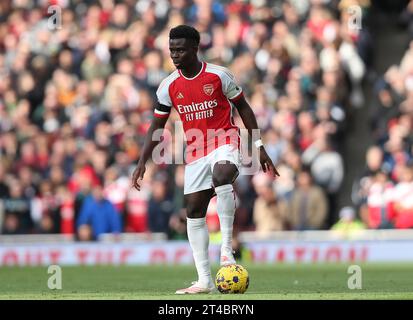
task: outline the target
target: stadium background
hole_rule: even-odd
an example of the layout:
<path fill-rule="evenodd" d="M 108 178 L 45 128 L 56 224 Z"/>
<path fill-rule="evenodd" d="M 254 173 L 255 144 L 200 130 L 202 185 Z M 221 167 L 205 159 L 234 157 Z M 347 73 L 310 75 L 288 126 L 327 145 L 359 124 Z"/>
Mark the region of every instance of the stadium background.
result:
<path fill-rule="evenodd" d="M 0 3 L 0 271 L 6 280 L 9 272 L 20 272 L 12 266 L 155 264 L 191 265 L 192 257 L 186 240 L 182 165 L 148 165 L 141 193 L 130 188 L 130 177 L 142 148 L 143 139 L 150 123 L 158 85 L 173 69 L 168 53 L 168 32 L 171 27 L 183 23 L 191 24 L 201 32 L 200 57 L 207 61 L 226 66 L 234 73 L 256 115 L 267 150 L 282 176 L 273 183 L 266 175 L 241 176 L 236 180 L 237 207 L 234 244 L 239 260 L 252 266 L 260 263 L 395 262 L 413 261 L 413 210 L 412 135 L 413 49 L 411 45 L 413 14 L 413 1 L 326 0 L 282 1 L 271 0 L 227 1 L 197 0 L 148 1 L 5 0 Z M 213 198 L 206 216 L 211 235 L 211 257 L 218 262 L 219 223 Z M 348 27 L 357 25 L 352 5 L 361 9 L 361 29 Z M 52 4 L 61 9 L 61 20 L 49 20 L 56 11 L 47 12 Z M 178 117 L 173 113 L 166 128 L 174 132 Z M 94 225 L 86 216 L 86 210 L 94 216 Z M 235 122 L 243 128 L 240 118 L 235 116 Z M 172 147 L 179 135 L 168 142 Z"/>

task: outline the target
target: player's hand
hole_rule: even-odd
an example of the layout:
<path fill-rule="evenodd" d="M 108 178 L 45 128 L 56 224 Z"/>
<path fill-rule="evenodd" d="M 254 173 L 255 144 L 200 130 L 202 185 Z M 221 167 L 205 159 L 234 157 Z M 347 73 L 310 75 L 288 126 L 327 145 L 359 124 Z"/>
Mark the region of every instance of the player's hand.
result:
<path fill-rule="evenodd" d="M 259 157 L 262 168 L 265 173 L 270 172 L 275 179 L 276 176 L 280 176 L 272 161 L 263 147 L 260 147 L 259 150 Z"/>
<path fill-rule="evenodd" d="M 140 191 L 140 181 L 142 181 L 146 170 L 145 164 L 143 162 L 139 161 L 133 173 L 132 182 L 133 187 Z"/>

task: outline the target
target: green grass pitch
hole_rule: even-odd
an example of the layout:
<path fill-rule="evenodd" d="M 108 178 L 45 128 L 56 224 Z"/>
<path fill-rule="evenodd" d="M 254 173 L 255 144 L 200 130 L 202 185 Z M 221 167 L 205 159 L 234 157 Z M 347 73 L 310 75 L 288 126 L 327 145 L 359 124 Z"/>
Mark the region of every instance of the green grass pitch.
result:
<path fill-rule="evenodd" d="M 194 266 L 126 266 L 62 267 L 62 290 L 50 290 L 47 286 L 48 279 L 51 275 L 47 273 L 47 267 L 0 267 L 0 299 L 138 299 L 170 300 L 175 299 L 246 299 L 250 300 L 259 299 L 375 299 L 413 299 L 413 264 L 362 264 L 362 289 L 349 290 L 347 284 L 348 279 L 351 275 L 347 273 L 348 265 L 336 264 L 314 265 L 252 265 L 244 264 L 250 275 L 250 287 L 244 295 L 225 295 L 218 293 L 206 295 L 192 295 L 178 296 L 174 295 L 175 290 L 189 285 L 195 278 Z M 216 273 L 218 266 L 214 266 L 212 271 Z"/>

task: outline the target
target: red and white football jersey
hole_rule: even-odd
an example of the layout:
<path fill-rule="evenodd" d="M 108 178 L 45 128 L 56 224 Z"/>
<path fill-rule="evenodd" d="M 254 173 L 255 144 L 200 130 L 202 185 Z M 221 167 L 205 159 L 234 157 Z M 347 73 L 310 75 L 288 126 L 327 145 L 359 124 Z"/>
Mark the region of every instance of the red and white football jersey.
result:
<path fill-rule="evenodd" d="M 200 72 L 192 78 L 187 78 L 178 69 L 162 81 L 157 91 L 158 104 L 154 111 L 154 117 L 168 117 L 172 107 L 174 107 L 178 113 L 182 122 L 185 133 L 187 145 L 186 154 L 186 162 L 189 163 L 205 156 L 220 146 L 226 144 L 231 144 L 239 148 L 239 128 L 234 125 L 232 117 L 232 105 L 231 103 L 242 97 L 242 90 L 235 82 L 233 76 L 227 68 L 203 62 Z"/>

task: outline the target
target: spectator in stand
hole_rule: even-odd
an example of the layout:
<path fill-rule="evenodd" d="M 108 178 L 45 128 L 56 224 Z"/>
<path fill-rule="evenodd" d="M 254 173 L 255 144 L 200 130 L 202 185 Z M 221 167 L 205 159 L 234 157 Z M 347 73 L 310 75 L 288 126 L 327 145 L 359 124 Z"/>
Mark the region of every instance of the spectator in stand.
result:
<path fill-rule="evenodd" d="M 175 181 L 173 197 L 174 209 L 175 213 L 176 213 L 182 210 L 182 209 L 185 210 L 183 193 L 184 183 L 184 171 L 185 167 L 182 165 L 178 165 L 175 169 L 175 176 L 174 183 Z"/>
<path fill-rule="evenodd" d="M 102 186 L 98 185 L 93 188 L 92 194 L 86 197 L 82 205 L 79 216 L 77 220 L 77 231 L 79 240 L 84 241 L 99 240 L 99 236 L 106 233 L 110 233 L 119 234 L 122 230 L 121 219 L 120 215 L 113 204 L 111 202 L 104 198 L 103 190 Z"/>
<path fill-rule="evenodd" d="M 360 210 L 362 219 L 369 228 L 374 229 L 384 229 L 393 228 L 394 224 L 394 195 L 395 193 L 394 186 L 386 172 L 379 170 L 373 176 L 371 182 L 367 185 L 363 186 L 368 190 L 366 204 L 363 205 Z"/>
<path fill-rule="evenodd" d="M 373 182 L 374 176 L 378 171 L 389 171 L 389 168 L 384 165 L 384 152 L 379 146 L 373 145 L 368 148 L 366 155 L 366 167 L 360 177 L 354 181 L 352 188 L 352 200 L 357 209 L 366 204 L 370 188 Z"/>
<path fill-rule="evenodd" d="M 40 183 L 39 193 L 31 201 L 31 215 L 33 219 L 35 226 L 35 233 L 60 233 L 60 220 L 61 218 L 59 210 L 60 210 L 60 205 L 59 200 L 56 194 L 55 190 L 53 190 L 50 181 L 45 180 Z"/>
<path fill-rule="evenodd" d="M 74 198 L 71 192 L 67 188 L 67 187 L 62 185 L 56 188 L 56 193 L 60 206 L 59 210 L 60 216 L 60 233 L 68 235 L 75 234 L 75 207 Z"/>
<path fill-rule="evenodd" d="M 129 187 L 129 179 L 124 176 L 119 176 L 119 172 L 116 166 L 111 166 L 105 170 L 104 179 L 105 184 L 104 189 L 104 194 L 105 198 L 109 200 L 115 207 L 119 213 L 122 217 L 123 220 L 125 216 L 125 208 L 127 195 Z"/>
<path fill-rule="evenodd" d="M 169 238 L 175 240 L 185 240 L 187 239 L 186 226 L 186 215 L 185 211 L 182 210 L 177 213 L 174 213 L 171 217 L 170 222 L 169 220 L 170 236 Z"/>
<path fill-rule="evenodd" d="M 332 226 L 331 230 L 336 232 L 345 237 L 351 237 L 355 233 L 361 230 L 365 230 L 365 225 L 360 221 L 356 217 L 356 213 L 353 207 L 345 207 L 340 210 L 339 214 L 340 220 Z"/>
<path fill-rule="evenodd" d="M 399 105 L 404 99 L 404 89 L 403 76 L 400 72 L 399 67 L 394 65 L 387 70 L 383 77 L 378 80 L 375 85 L 376 95 L 376 101 L 373 105 L 371 113 L 371 127 L 375 138 L 377 142 L 382 143 L 386 135 L 389 121 L 394 118 L 397 118 L 399 111 Z"/>
<path fill-rule="evenodd" d="M 31 168 L 26 166 L 22 166 L 24 167 L 21 167 L 18 173 L 18 179 L 22 187 L 23 193 L 26 198 L 31 199 L 38 193 L 39 186 L 39 182 L 37 183 L 36 183 L 38 179 Z"/>
<path fill-rule="evenodd" d="M 180 165 L 176 167 L 175 174 L 175 181 L 173 201 L 174 213 L 172 214 L 169 222 L 170 234 L 171 239 L 187 239 L 186 230 L 186 210 L 184 206 L 183 200 L 184 174 L 184 165 Z"/>
<path fill-rule="evenodd" d="M 149 200 L 148 205 L 148 227 L 151 232 L 159 232 L 168 233 L 169 227 L 169 221 L 172 214 L 174 210 L 172 198 L 168 190 L 168 177 L 166 172 L 161 171 L 154 174 L 152 182 L 152 194 Z"/>
<path fill-rule="evenodd" d="M 126 232 L 149 232 L 148 223 L 148 203 L 151 196 L 151 189 L 152 191 L 151 183 L 153 173 L 155 169 L 155 165 L 150 161 L 147 166 L 147 174 L 151 179 L 145 180 L 142 182 L 141 191 L 139 192 L 134 188 L 130 188 L 127 195 L 127 200 L 126 205 L 127 215 L 126 219 L 127 219 L 125 228 Z"/>
<path fill-rule="evenodd" d="M 10 192 L 9 196 L 4 198 L 3 202 L 4 218 L 4 232 L 10 234 L 25 234 L 32 233 L 34 225 L 31 215 L 30 208 L 30 200 L 24 196 L 22 186 L 19 181 L 15 180 L 10 183 Z"/>
<path fill-rule="evenodd" d="M 256 228 L 254 229 L 259 233 L 264 234 L 273 231 L 281 231 L 287 229 L 288 203 L 285 201 L 278 198 L 273 186 L 273 181 L 266 173 L 260 173 L 253 177 L 253 185 L 258 197 L 254 204 L 253 217 Z"/>
<path fill-rule="evenodd" d="M 292 195 L 290 204 L 289 213 L 287 216 L 289 224 L 292 230 L 316 230 L 325 228 L 328 211 L 328 203 L 324 191 L 318 186 L 313 183 L 311 175 L 309 171 L 305 169 L 298 174 L 297 179 L 297 186 Z"/>
<path fill-rule="evenodd" d="M 234 219 L 234 232 L 247 231 L 255 229 L 253 218 L 253 209 L 257 196 L 255 190 L 252 185 L 252 176 L 248 175 L 240 175 L 236 180 L 234 187 L 235 193 L 239 202 L 237 204 L 236 211 Z"/>
<path fill-rule="evenodd" d="M 344 164 L 341 155 L 333 149 L 329 138 L 327 135 L 325 127 L 321 126 L 316 129 L 316 130 L 320 129 L 320 137 L 316 138 L 315 142 L 307 148 L 302 157 L 304 164 L 310 166 L 312 175 L 316 184 L 322 187 L 328 199 L 328 224 L 330 225 L 334 220 L 337 207 L 337 196 L 343 180 L 344 174 Z"/>
<path fill-rule="evenodd" d="M 5 167 L 0 161 L 0 200 L 1 200 L 9 196 L 9 187 L 6 181 L 6 176 Z"/>
<path fill-rule="evenodd" d="M 398 179 L 399 182 L 395 185 L 393 198 L 395 215 L 394 222 L 394 227 L 398 229 L 404 229 L 413 228 L 413 165 L 410 164 L 402 169 L 400 171 Z"/>
<path fill-rule="evenodd" d="M 0 161 L 0 230 L 3 230 L 2 225 L 3 225 L 4 217 L 4 199 L 8 197 L 9 195 L 9 188 L 7 183 L 6 182 L 6 178 L 4 165 Z"/>
<path fill-rule="evenodd" d="M 3 164 L 0 161 L 0 230 L 3 230 L 2 226 L 4 219 L 4 210 L 3 199 L 9 196 L 9 190 L 8 186 L 5 182 L 5 173 Z"/>

